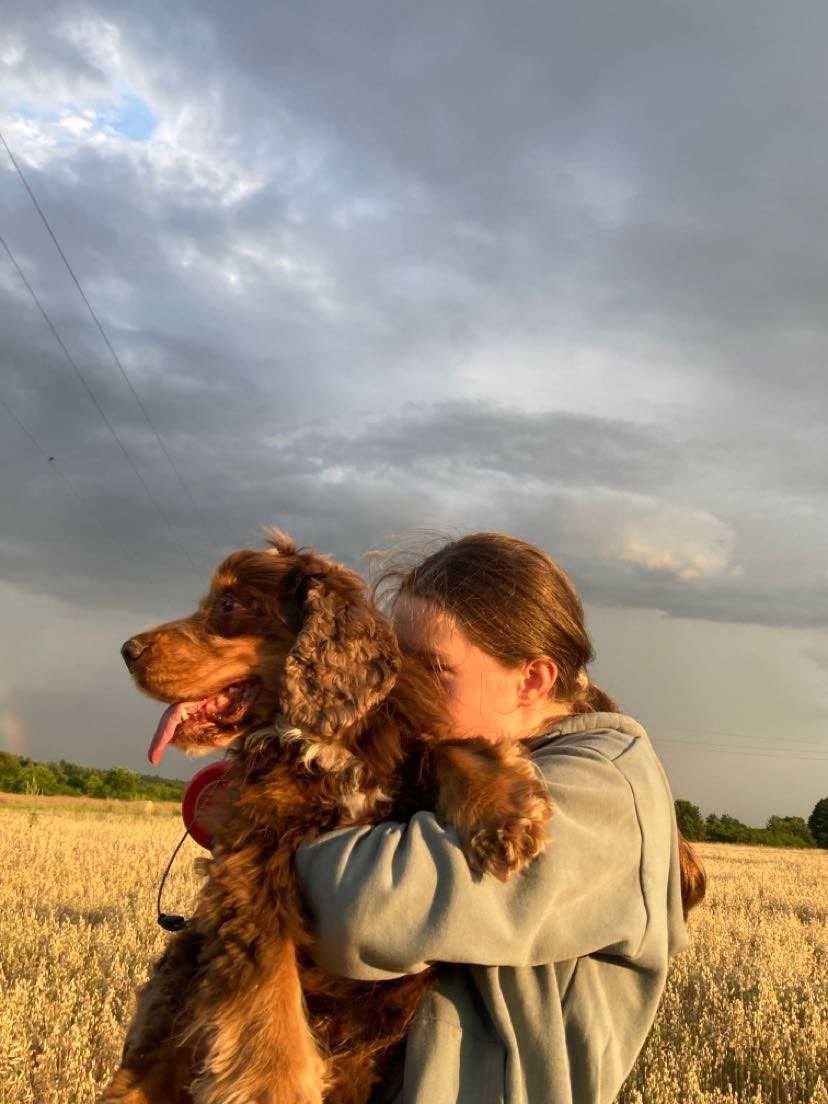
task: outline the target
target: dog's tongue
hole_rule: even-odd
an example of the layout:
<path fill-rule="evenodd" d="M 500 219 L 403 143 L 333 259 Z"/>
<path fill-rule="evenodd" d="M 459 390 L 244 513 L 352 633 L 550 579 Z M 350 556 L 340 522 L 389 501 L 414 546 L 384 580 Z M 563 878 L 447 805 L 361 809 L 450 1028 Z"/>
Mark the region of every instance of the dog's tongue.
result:
<path fill-rule="evenodd" d="M 178 725 L 201 705 L 201 701 L 175 703 L 167 708 L 162 715 L 152 739 L 148 753 L 148 759 L 154 766 L 159 763 L 166 747 L 174 737 Z"/>

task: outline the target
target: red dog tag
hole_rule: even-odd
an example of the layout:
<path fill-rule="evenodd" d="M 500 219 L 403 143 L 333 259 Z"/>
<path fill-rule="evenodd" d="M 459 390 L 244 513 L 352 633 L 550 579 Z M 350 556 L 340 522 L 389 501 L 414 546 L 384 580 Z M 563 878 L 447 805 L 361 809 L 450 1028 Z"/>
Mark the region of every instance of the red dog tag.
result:
<path fill-rule="evenodd" d="M 226 784 L 225 776 L 229 765 L 226 760 L 220 760 L 206 766 L 195 774 L 187 786 L 182 799 L 182 817 L 188 832 L 196 842 L 209 851 L 212 847 L 212 837 L 200 820 L 206 804 L 217 789 Z"/>

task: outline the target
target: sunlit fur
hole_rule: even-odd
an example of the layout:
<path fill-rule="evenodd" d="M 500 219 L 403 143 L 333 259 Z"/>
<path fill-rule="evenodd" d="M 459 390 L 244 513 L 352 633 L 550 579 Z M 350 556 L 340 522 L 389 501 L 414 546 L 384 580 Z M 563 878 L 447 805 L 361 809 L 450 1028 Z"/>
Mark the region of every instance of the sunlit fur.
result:
<path fill-rule="evenodd" d="M 228 745 L 228 785 L 210 806 L 208 825 L 215 842 L 191 928 L 173 936 L 142 992 L 124 1047 L 121 1067 L 100 1099 L 109 1104 L 281 1104 L 363 1104 L 383 1074 L 393 1049 L 403 1038 L 433 971 L 372 985 L 332 976 L 315 967 L 307 952 L 311 939 L 292 865 L 299 842 L 336 827 L 409 817 L 418 808 L 434 808 L 455 825 L 471 866 L 481 875 L 506 879 L 527 864 L 546 844 L 551 805 L 543 782 L 522 750 L 475 740 L 454 740 L 435 676 L 416 657 L 402 654 L 388 620 L 367 600 L 360 576 L 273 531 L 268 551 L 236 551 L 219 566 L 208 594 L 192 616 L 138 635 L 143 650 L 131 670 L 141 690 L 166 702 L 207 698 L 238 679 L 257 678 L 258 695 L 240 724 L 189 737 L 185 725 L 174 744 L 191 755 Z"/>

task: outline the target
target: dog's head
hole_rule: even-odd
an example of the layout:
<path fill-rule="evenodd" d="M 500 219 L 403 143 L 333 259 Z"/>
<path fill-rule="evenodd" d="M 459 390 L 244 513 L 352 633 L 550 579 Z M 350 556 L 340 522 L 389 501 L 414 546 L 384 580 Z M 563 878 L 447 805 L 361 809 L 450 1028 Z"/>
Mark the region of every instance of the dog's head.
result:
<path fill-rule="evenodd" d="M 286 534 L 271 529 L 267 550 L 239 550 L 226 557 L 215 573 L 209 591 L 191 616 L 164 624 L 128 639 L 121 651 L 137 686 L 151 697 L 170 703 L 152 740 L 148 757 L 157 764 L 169 742 L 190 755 L 203 755 L 270 721 L 275 714 L 331 743 L 346 735 L 391 691 L 402 663 L 394 631 L 381 613 L 369 604 L 359 575 L 306 548 L 298 548 Z"/>

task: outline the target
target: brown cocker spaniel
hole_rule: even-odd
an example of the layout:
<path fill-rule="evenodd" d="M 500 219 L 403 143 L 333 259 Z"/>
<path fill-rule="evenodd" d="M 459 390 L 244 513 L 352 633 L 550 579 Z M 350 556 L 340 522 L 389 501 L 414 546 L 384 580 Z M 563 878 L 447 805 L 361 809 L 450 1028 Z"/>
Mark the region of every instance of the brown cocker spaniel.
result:
<path fill-rule="evenodd" d="M 345 1104 L 363 1104 L 383 1074 L 391 1049 L 402 1040 L 434 970 L 375 984 L 331 976 L 315 966 L 308 952 L 312 936 L 292 864 L 298 844 L 337 827 L 406 819 L 417 809 L 433 809 L 456 828 L 468 860 L 481 875 L 505 879 L 525 866 L 545 846 L 551 803 L 534 767 L 521 748 L 453 738 L 435 677 L 422 660 L 400 652 L 391 624 L 368 600 L 359 575 L 272 530 L 268 549 L 235 551 L 222 562 L 195 614 L 132 637 L 121 650 L 135 681 L 144 692 L 169 704 L 151 744 L 149 757 L 157 763 L 167 743 L 196 756 L 227 746 L 228 782 L 208 807 L 213 857 L 200 860 L 205 877 L 191 925 L 173 935 L 139 997 L 118 1070 L 100 1098 L 101 1104 Z"/>

